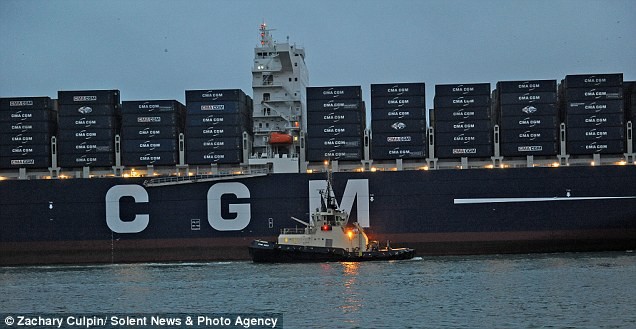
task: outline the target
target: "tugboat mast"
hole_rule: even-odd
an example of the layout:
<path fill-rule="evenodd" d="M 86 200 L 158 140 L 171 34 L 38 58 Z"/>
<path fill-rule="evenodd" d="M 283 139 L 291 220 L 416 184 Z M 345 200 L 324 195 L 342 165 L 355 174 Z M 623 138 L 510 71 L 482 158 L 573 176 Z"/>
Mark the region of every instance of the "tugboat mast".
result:
<path fill-rule="evenodd" d="M 331 168 L 327 167 L 327 188 L 325 193 L 327 194 L 326 200 L 327 204 L 327 208 L 332 209 L 338 209 L 338 205 L 336 203 L 334 196 L 332 184 L 333 184 L 333 180 Z M 328 162 L 327 166 L 329 166 L 331 162 Z"/>

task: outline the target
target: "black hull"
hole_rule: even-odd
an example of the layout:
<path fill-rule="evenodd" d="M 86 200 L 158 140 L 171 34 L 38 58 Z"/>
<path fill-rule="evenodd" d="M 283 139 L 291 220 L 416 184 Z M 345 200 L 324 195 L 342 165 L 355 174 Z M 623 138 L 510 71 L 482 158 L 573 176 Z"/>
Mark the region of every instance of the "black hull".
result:
<path fill-rule="evenodd" d="M 259 263 L 292 263 L 315 262 L 351 262 L 374 261 L 405 260 L 413 258 L 416 250 L 408 248 L 401 248 L 384 250 L 357 252 L 350 252 L 340 248 L 316 247 L 312 247 L 276 244 L 257 240 L 252 242 L 249 247 L 249 252 L 253 261 Z"/>
<path fill-rule="evenodd" d="M 273 241 L 282 229 L 296 224 L 290 217 L 307 218 L 310 211 L 310 190 L 324 182 L 324 174 L 273 174 L 267 176 L 146 188 L 142 179 L 106 178 L 43 180 L 0 180 L 0 265 L 72 263 L 107 263 L 177 261 L 250 260 L 247 246 L 256 239 Z M 396 246 L 407 246 L 418 250 L 418 255 L 438 255 L 623 250 L 636 250 L 636 165 L 617 166 L 410 171 L 392 172 L 334 173 L 334 189 L 340 203 L 350 208 L 351 220 L 363 223 L 366 214 L 368 226 L 362 225 L 371 240 L 389 241 Z M 146 215 L 147 223 L 135 232 L 127 232 L 120 226 Z M 108 225 L 114 214 L 116 227 Z"/>

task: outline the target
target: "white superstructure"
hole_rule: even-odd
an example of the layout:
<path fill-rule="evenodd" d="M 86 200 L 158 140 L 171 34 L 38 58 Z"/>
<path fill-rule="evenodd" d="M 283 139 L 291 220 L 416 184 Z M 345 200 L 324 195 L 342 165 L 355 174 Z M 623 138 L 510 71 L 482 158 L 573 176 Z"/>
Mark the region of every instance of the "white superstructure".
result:
<path fill-rule="evenodd" d="M 284 43 L 278 43 L 274 41 L 266 24 L 262 23 L 260 27 L 260 45 L 255 48 L 254 61 L 252 71 L 253 103 L 253 126 L 254 134 L 252 155 L 248 164 L 264 164 L 271 163 L 275 172 L 299 172 L 299 164 L 304 163 L 304 149 L 301 150 L 302 132 L 306 130 L 306 87 L 308 83 L 308 74 L 305 62 L 305 50 L 288 41 Z"/>

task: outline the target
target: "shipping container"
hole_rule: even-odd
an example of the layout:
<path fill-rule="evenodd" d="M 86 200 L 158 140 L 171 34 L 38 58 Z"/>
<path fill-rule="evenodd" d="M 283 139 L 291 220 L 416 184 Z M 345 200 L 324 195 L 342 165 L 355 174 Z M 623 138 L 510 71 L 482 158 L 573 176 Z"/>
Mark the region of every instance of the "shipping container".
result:
<path fill-rule="evenodd" d="M 565 94 L 567 101 L 582 100 L 621 100 L 622 102 L 623 91 L 622 87 L 618 86 L 613 87 L 606 87 L 584 88 L 570 88 L 566 89 Z"/>
<path fill-rule="evenodd" d="M 12 145 L 35 144 L 45 144 L 50 143 L 51 139 L 51 133 L 29 132 L 24 133 L 20 132 L 12 132 L 4 133 L 0 132 L 0 144 L 7 145 Z"/>
<path fill-rule="evenodd" d="M 316 100 L 339 99 L 362 99 L 361 86 L 328 86 L 326 87 L 307 87 L 306 92 L 307 100 Z"/>
<path fill-rule="evenodd" d="M 442 133 L 447 132 L 451 133 L 464 132 L 491 131 L 492 131 L 493 127 L 491 120 L 458 120 L 454 121 L 435 121 L 435 132 L 439 132 Z"/>
<path fill-rule="evenodd" d="M 499 112 L 501 117 L 516 117 L 532 115 L 533 116 L 551 116 L 558 117 L 558 111 L 557 107 L 555 103 L 551 103 L 549 104 L 519 104 L 503 105 L 499 106 Z"/>
<path fill-rule="evenodd" d="M 551 92 L 555 93 L 557 90 L 557 80 L 519 80 L 517 81 L 501 81 L 497 82 L 496 87 L 500 94 L 513 93 L 542 92 Z"/>
<path fill-rule="evenodd" d="M 630 110 L 627 111 L 631 113 L 630 114 L 632 123 L 636 126 L 636 95 L 635 93 L 632 97 Z"/>
<path fill-rule="evenodd" d="M 306 158 L 309 161 L 315 162 L 327 160 L 352 161 L 358 161 L 362 159 L 362 151 L 360 147 L 356 148 L 335 148 L 313 149 L 308 149 Z"/>
<path fill-rule="evenodd" d="M 351 111 L 345 110 L 347 111 L 335 111 L 307 112 L 307 119 L 308 125 L 323 125 L 342 124 L 361 123 L 365 119 L 362 112 L 358 110 Z"/>
<path fill-rule="evenodd" d="M 409 96 L 425 96 L 425 83 L 401 83 L 379 84 L 371 84 L 370 89 L 372 98 L 377 97 Z"/>
<path fill-rule="evenodd" d="M 524 93 L 499 93 L 499 103 L 503 105 L 514 104 L 555 104 L 557 101 L 557 96 L 556 92 L 528 92 Z"/>
<path fill-rule="evenodd" d="M 0 132 L 14 133 L 19 132 L 29 132 L 50 133 L 54 132 L 56 124 L 52 122 L 42 121 L 26 121 L 24 122 L 0 122 Z"/>
<path fill-rule="evenodd" d="M 457 108 L 449 107 L 445 108 L 437 107 L 433 110 L 434 112 L 434 119 L 437 121 L 445 121 L 468 120 L 483 120 L 491 118 L 491 112 L 490 107 L 481 107 Z"/>
<path fill-rule="evenodd" d="M 181 116 L 176 113 L 149 113 L 145 114 L 124 114 L 121 119 L 123 127 L 143 126 L 156 127 L 154 126 L 169 127 L 181 127 L 182 123 Z"/>
<path fill-rule="evenodd" d="M 558 143 L 553 141 L 543 142 L 536 142 L 518 143 L 500 143 L 500 154 L 505 157 L 518 157 L 531 155 L 536 156 L 553 156 L 558 154 Z"/>
<path fill-rule="evenodd" d="M 120 104 L 120 94 L 119 90 L 82 90 L 80 91 L 58 91 L 58 104 L 105 104 Z"/>
<path fill-rule="evenodd" d="M 438 96 L 436 95 L 434 99 L 434 108 L 449 108 L 482 107 L 490 107 L 490 95 L 477 95 L 455 96 Z"/>
<path fill-rule="evenodd" d="M 567 103 L 567 114 L 581 114 L 586 115 L 597 114 L 624 113 L 624 108 L 622 100 L 598 100 L 596 101 L 571 101 Z"/>
<path fill-rule="evenodd" d="M 389 109 L 371 109 L 371 120 L 382 120 L 405 119 L 412 119 L 416 120 L 421 119 L 426 119 L 426 108 L 393 108 Z"/>
<path fill-rule="evenodd" d="M 156 113 L 169 112 L 173 112 L 183 114 L 185 114 L 185 106 L 179 102 L 175 100 L 148 100 L 144 101 L 126 101 L 122 102 L 122 114 Z"/>
<path fill-rule="evenodd" d="M 624 81 L 623 86 L 623 107 L 628 117 L 629 116 L 633 115 L 632 107 L 636 107 L 636 102 L 634 101 L 636 98 L 636 81 Z"/>
<path fill-rule="evenodd" d="M 624 92 L 624 95 L 630 95 L 634 93 L 636 93 L 636 81 L 623 81 L 623 84 L 622 84 Z"/>
<path fill-rule="evenodd" d="M 623 140 L 625 136 L 625 128 L 621 126 L 617 127 L 599 127 L 577 128 L 571 128 L 567 130 L 566 136 L 568 141 L 581 141 L 604 140 Z"/>
<path fill-rule="evenodd" d="M 58 156 L 58 164 L 60 167 L 67 168 L 92 167 L 110 167 L 115 165 L 114 156 L 114 152 L 97 152 L 99 153 L 83 154 L 66 154 Z"/>
<path fill-rule="evenodd" d="M 372 146 L 382 146 L 405 145 L 424 145 L 427 143 L 426 134 L 425 132 L 417 133 L 406 133 L 399 132 L 395 133 L 373 133 L 372 138 Z"/>
<path fill-rule="evenodd" d="M 53 103 L 50 97 L 8 97 L 6 98 L 0 98 L 0 111 L 5 110 L 33 109 L 53 109 Z"/>
<path fill-rule="evenodd" d="M 174 126 L 155 126 L 151 127 L 122 127 L 121 131 L 121 135 L 122 139 L 173 139 L 178 137 L 179 133 L 178 129 Z"/>
<path fill-rule="evenodd" d="M 363 136 L 364 124 L 346 124 L 324 125 L 312 125 L 307 126 L 307 134 L 308 138 L 317 137 L 332 137 L 336 136 L 347 137 Z"/>
<path fill-rule="evenodd" d="M 61 157 L 68 155 L 78 155 L 90 153 L 101 153 L 114 152 L 114 140 L 93 140 L 89 141 L 79 140 L 58 140 L 58 152 Z"/>
<path fill-rule="evenodd" d="M 425 132 L 427 128 L 425 120 L 403 120 L 398 119 L 394 120 L 371 120 L 371 130 L 375 133 L 385 133 L 408 132 Z"/>
<path fill-rule="evenodd" d="M 186 126 L 190 127 L 209 126 L 240 126 L 245 128 L 251 131 L 251 121 L 248 115 L 244 114 L 234 113 L 211 113 L 207 114 L 198 115 L 190 114 L 186 116 Z"/>
<path fill-rule="evenodd" d="M 221 164 L 237 164 L 242 162 L 242 151 L 238 150 L 216 150 L 212 151 L 186 151 L 186 162 L 190 165 L 209 165 L 214 163 Z"/>
<path fill-rule="evenodd" d="M 334 137 L 330 138 L 307 138 L 307 148 L 310 149 L 340 148 L 357 148 L 361 147 L 362 143 L 362 139 L 359 137 Z"/>
<path fill-rule="evenodd" d="M 242 149 L 242 137 L 229 137 L 227 138 L 188 138 L 186 141 L 186 151 L 200 151 L 223 150 L 238 150 Z"/>
<path fill-rule="evenodd" d="M 374 146 L 372 149 L 372 156 L 371 156 L 373 160 L 381 160 L 404 159 L 422 159 L 426 158 L 427 154 L 425 145 L 410 146 Z"/>
<path fill-rule="evenodd" d="M 246 130 L 239 126 L 215 126 L 187 126 L 185 132 L 186 140 L 190 138 L 201 138 L 224 137 L 241 137 Z M 247 132 L 251 134 L 251 131 Z"/>
<path fill-rule="evenodd" d="M 348 99 L 312 100 L 308 99 L 307 104 L 307 111 L 310 112 L 316 111 L 317 112 L 327 112 L 354 111 L 358 111 L 363 112 L 365 108 L 364 107 L 363 102 L 359 99 Z"/>
<path fill-rule="evenodd" d="M 65 141 L 68 140 L 80 141 L 89 140 L 110 140 L 114 139 L 115 131 L 111 129 L 82 128 L 77 129 L 60 129 L 57 134 L 57 138 Z"/>
<path fill-rule="evenodd" d="M 0 110 L 0 122 L 11 122 L 38 121 L 57 121 L 57 112 L 53 111 L 49 109 L 8 109 L 6 110 Z"/>
<path fill-rule="evenodd" d="M 122 165 L 127 166 L 136 166 L 159 165 L 172 166 L 178 164 L 178 155 L 175 151 L 169 152 L 161 152 L 154 151 L 150 152 L 144 152 L 138 153 L 128 152 L 124 152 L 121 159 Z"/>
<path fill-rule="evenodd" d="M 554 142 L 558 140 L 558 129 L 535 129 L 520 129 L 522 130 L 514 129 L 502 129 L 500 132 L 500 139 L 502 143 L 524 143 L 532 141 L 533 142 Z"/>
<path fill-rule="evenodd" d="M 387 108 L 391 109 L 396 108 L 426 108 L 425 96 L 394 96 L 392 97 L 371 97 L 371 107 L 373 112 L 376 109 L 383 108 Z"/>
<path fill-rule="evenodd" d="M 16 157 L 12 156 L 8 157 L 0 156 L 0 168 L 3 169 L 28 168 L 39 168 L 43 169 L 47 168 L 51 166 L 51 160 L 50 156 L 36 156 Z"/>
<path fill-rule="evenodd" d="M 45 144 L 19 145 L 8 145 L 0 144 L 0 157 L 21 157 L 25 156 L 32 157 L 41 157 L 50 156 L 50 144 Z"/>
<path fill-rule="evenodd" d="M 435 96 L 454 96 L 477 95 L 491 95 L 491 90 L 490 83 L 472 83 L 470 84 L 441 84 L 435 85 Z"/>
<path fill-rule="evenodd" d="M 567 153 L 573 155 L 582 155 L 598 153 L 609 154 L 621 154 L 625 152 L 625 147 L 624 140 L 609 140 L 599 141 L 593 140 L 595 141 L 568 141 L 566 144 L 567 149 Z"/>
<path fill-rule="evenodd" d="M 105 129 L 107 128 L 114 129 L 118 126 L 116 117 L 112 116 L 59 116 L 59 127 L 62 129 L 94 128 L 101 128 Z"/>
<path fill-rule="evenodd" d="M 516 117 L 510 116 L 501 118 L 500 125 L 501 130 L 518 129 L 526 129 L 530 128 L 539 129 L 558 129 L 560 122 L 557 116 L 538 116 L 530 115 L 523 117 L 525 116 Z"/>
<path fill-rule="evenodd" d="M 192 102 L 188 101 L 186 107 L 188 115 L 192 114 L 195 115 L 205 115 L 213 113 L 242 113 L 246 114 L 251 111 L 249 107 L 244 103 L 236 101 L 216 101 L 196 102 Z"/>
<path fill-rule="evenodd" d="M 612 113 L 608 114 L 579 115 L 566 115 L 566 124 L 567 128 L 588 127 L 596 127 L 623 126 L 624 122 L 624 115 L 621 113 Z"/>
<path fill-rule="evenodd" d="M 211 101 L 214 102 L 219 101 L 224 102 L 228 101 L 231 102 L 235 102 L 246 103 L 246 100 L 250 98 L 240 89 L 208 89 L 206 90 L 186 90 L 185 95 L 186 103 L 195 102 L 207 102 Z"/>
<path fill-rule="evenodd" d="M 492 137 L 493 133 L 489 131 L 483 132 L 473 132 L 451 133 L 441 133 L 435 132 L 435 141 L 436 145 L 443 146 L 449 146 L 472 145 L 484 145 L 492 143 Z"/>
<path fill-rule="evenodd" d="M 435 156 L 438 158 L 455 158 L 457 159 L 462 157 L 473 158 L 482 158 L 491 157 L 493 154 L 493 146 L 490 144 L 481 145 L 480 143 L 476 145 L 464 146 L 450 146 L 436 145 L 435 150 Z"/>
<path fill-rule="evenodd" d="M 120 114 L 120 108 L 118 104 L 91 104 L 89 105 L 62 105 L 58 106 L 58 112 L 60 117 L 67 116 L 84 116 L 88 117 L 99 116 L 115 116 Z"/>
<path fill-rule="evenodd" d="M 579 88 L 598 87 L 621 86 L 623 81 L 623 73 L 616 73 L 614 74 L 590 74 L 570 75 L 566 75 L 564 82 L 566 88 Z"/>
<path fill-rule="evenodd" d="M 144 152 L 148 152 L 152 151 L 157 152 L 172 152 L 178 150 L 177 141 L 174 139 L 155 139 L 153 140 L 149 139 L 141 140 L 122 140 L 122 152 L 126 153 L 127 152 L 135 153 Z"/>

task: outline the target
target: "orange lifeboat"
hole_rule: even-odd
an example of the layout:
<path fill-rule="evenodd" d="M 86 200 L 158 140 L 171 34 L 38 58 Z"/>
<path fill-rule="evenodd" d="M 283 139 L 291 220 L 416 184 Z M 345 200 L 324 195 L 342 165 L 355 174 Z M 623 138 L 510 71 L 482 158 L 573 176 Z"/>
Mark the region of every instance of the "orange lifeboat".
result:
<path fill-rule="evenodd" d="M 280 132 L 271 132 L 269 136 L 269 144 L 291 144 L 292 142 L 292 136 L 289 134 L 284 133 Z"/>

